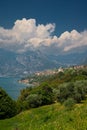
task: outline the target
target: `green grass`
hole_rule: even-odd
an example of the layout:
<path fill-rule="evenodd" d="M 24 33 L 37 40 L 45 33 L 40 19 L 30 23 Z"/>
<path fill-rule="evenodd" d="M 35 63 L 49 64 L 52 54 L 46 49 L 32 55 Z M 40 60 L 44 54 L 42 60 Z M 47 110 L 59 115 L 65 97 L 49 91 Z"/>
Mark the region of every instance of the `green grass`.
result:
<path fill-rule="evenodd" d="M 37 108 L 29 110 L 30 111 L 25 111 L 14 117 L 9 119 L 1 120 L 0 121 L 0 130 L 87 130 L 87 101 L 85 101 L 85 103 L 77 105 L 71 110 L 67 110 L 64 106 L 57 103 L 50 105 Z"/>

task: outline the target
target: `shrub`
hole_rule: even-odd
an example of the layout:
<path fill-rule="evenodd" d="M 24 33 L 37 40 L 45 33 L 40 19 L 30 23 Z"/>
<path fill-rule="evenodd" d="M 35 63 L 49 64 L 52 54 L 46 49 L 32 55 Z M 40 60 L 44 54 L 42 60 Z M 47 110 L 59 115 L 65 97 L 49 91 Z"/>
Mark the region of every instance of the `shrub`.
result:
<path fill-rule="evenodd" d="M 64 103 L 65 107 L 69 110 L 71 110 L 73 107 L 75 103 L 75 100 L 72 98 L 68 98 Z"/>
<path fill-rule="evenodd" d="M 28 104 L 29 107 L 31 108 L 35 108 L 41 106 L 42 102 L 41 96 L 37 94 L 30 94 L 27 98 L 27 100 L 26 100 Z"/>

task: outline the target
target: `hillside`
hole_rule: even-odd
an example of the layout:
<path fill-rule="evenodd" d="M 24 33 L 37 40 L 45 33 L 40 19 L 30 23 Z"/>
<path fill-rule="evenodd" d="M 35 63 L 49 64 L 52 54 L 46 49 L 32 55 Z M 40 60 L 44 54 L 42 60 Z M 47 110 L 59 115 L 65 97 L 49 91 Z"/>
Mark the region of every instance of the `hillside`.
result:
<path fill-rule="evenodd" d="M 5 92 L 5 91 L 1 89 L 0 94 L 1 97 L 0 102 L 0 116 L 1 114 L 0 123 L 0 129 L 3 130 L 87 130 L 87 66 L 73 66 L 73 67 L 62 69 L 62 73 L 61 71 L 54 74 L 52 74 L 54 70 L 49 71 L 45 71 L 44 73 L 41 72 L 39 76 L 43 75 L 41 76 L 43 77 L 38 77 L 34 75 L 34 82 L 39 82 L 39 85 L 37 86 L 28 87 L 22 90 L 21 91 L 20 95 L 17 101 L 14 102 L 14 101 L 9 98 L 7 98 L 8 96 Z M 14 115 L 10 116 L 12 114 L 11 110 L 14 111 L 14 107 L 15 109 L 16 107 Z M 51 72 L 51 74 L 53 75 L 46 75 L 47 72 Z M 13 103 L 13 109 L 10 108 L 12 108 L 11 104 Z M 7 103 L 3 102 L 4 99 Z M 9 104 L 7 107 L 6 103 Z M 9 111 L 9 115 L 7 111 Z M 31 77 L 26 77 L 29 78 Z M 15 108 L 14 106 L 15 103 Z M 4 113 L 4 118 L 3 116 Z"/>
<path fill-rule="evenodd" d="M 31 110 L 25 111 L 14 117 L 9 119 L 4 120 L 0 120 L 0 129 L 3 130 L 86 130 L 87 128 L 87 101 L 85 101 L 85 102 L 75 106 L 73 110 L 68 110 L 62 105 L 61 105 L 58 103 L 55 104 L 42 107 L 33 109 Z"/>
<path fill-rule="evenodd" d="M 46 83 L 51 85 L 56 86 L 59 84 L 61 84 L 65 82 L 70 82 L 80 80 L 86 80 L 87 78 L 87 65 L 81 65 L 77 66 L 73 66 L 64 68 L 61 67 L 57 69 L 51 69 L 43 71 L 39 71 L 35 73 L 25 77 L 20 80 L 19 82 L 36 85 L 38 84 L 42 84 L 43 82 L 47 82 Z"/>

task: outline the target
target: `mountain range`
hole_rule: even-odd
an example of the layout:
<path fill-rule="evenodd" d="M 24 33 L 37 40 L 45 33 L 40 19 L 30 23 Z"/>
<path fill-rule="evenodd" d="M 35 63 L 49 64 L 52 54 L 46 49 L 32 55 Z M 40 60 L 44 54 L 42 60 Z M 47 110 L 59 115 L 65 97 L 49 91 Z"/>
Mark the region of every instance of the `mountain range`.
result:
<path fill-rule="evenodd" d="M 39 50 L 33 50 L 33 49 L 26 52 L 21 53 L 17 53 L 9 50 L 0 48 L 0 77 L 5 76 L 22 76 L 39 71 L 42 71 L 48 69 L 58 68 L 62 66 L 62 67 L 66 67 L 72 65 L 76 65 L 87 64 L 87 53 L 86 51 L 79 53 L 78 52 L 72 53 L 61 54 L 55 53 L 47 53 L 47 51 L 43 51 L 38 49 Z"/>

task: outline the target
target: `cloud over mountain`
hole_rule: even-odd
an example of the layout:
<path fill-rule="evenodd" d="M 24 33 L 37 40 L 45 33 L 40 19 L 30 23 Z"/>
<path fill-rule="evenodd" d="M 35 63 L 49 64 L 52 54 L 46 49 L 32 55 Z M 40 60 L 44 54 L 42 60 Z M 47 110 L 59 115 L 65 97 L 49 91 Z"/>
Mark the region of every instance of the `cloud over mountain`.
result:
<path fill-rule="evenodd" d="M 83 47 L 87 46 L 87 31 L 81 32 L 80 33 L 75 30 L 73 30 L 70 32 L 67 31 L 61 34 L 60 37 L 51 34 L 55 31 L 55 24 L 51 24 L 51 23 L 45 25 L 41 24 L 36 25 L 36 20 L 34 19 L 27 19 L 23 18 L 22 20 L 17 20 L 14 24 L 14 25 L 12 29 L 6 29 L 2 27 L 0 27 L 0 48 L 5 48 L 18 52 L 23 52 L 29 50 L 31 48 L 37 48 L 43 46 L 45 46 L 51 49 L 51 47 L 53 47 L 57 49 L 62 51 L 63 52 L 67 52 L 75 49 L 81 48 L 85 48 Z"/>

